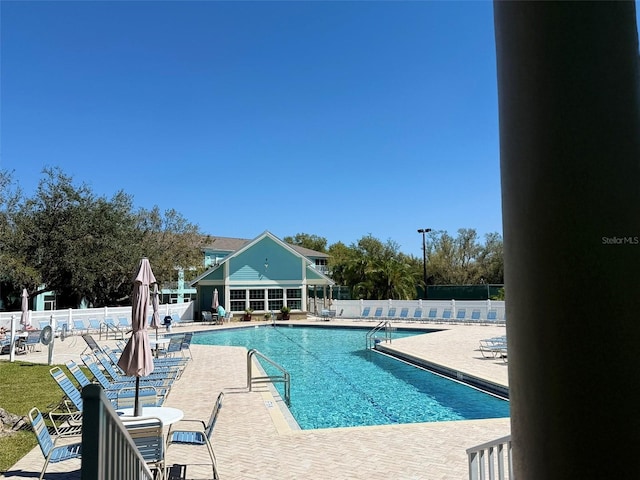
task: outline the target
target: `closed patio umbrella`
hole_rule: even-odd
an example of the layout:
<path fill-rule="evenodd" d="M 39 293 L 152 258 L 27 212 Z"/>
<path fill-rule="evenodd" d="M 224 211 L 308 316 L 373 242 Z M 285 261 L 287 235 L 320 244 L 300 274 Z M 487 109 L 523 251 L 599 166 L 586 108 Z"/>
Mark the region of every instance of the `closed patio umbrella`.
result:
<path fill-rule="evenodd" d="M 157 283 L 147 258 L 142 258 L 137 276 L 134 281 L 132 295 L 132 334 L 118 361 L 118 366 L 129 376 L 136 376 L 136 387 L 134 409 L 134 416 L 139 416 L 143 413 L 139 403 L 139 387 L 140 377 L 148 375 L 154 371 L 153 357 L 146 327 L 148 313 L 150 285 Z"/>
<path fill-rule="evenodd" d="M 212 312 L 212 313 L 216 313 L 219 305 L 218 291 L 217 288 L 215 288 L 213 293 L 212 306 L 211 304 Z"/>
<path fill-rule="evenodd" d="M 22 293 L 21 310 L 21 320 L 20 322 L 23 326 L 24 331 L 30 326 L 30 322 L 28 308 L 28 293 L 26 288 L 24 288 Z"/>
<path fill-rule="evenodd" d="M 155 329 L 156 333 L 156 341 L 158 338 L 158 328 L 160 327 L 159 312 L 159 295 L 157 283 L 155 283 L 153 287 L 152 296 L 152 308 L 153 312 L 150 327 Z"/>

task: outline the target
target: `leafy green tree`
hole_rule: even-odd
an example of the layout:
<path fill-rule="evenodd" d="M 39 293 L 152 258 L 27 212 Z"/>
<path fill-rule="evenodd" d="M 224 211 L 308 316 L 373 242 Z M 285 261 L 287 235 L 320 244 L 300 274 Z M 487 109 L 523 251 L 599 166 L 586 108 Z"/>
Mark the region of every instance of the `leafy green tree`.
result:
<path fill-rule="evenodd" d="M 157 280 L 161 284 L 174 280 L 176 276 L 176 267 L 182 267 L 185 272 L 185 280 L 189 280 L 202 271 L 202 268 L 191 269 L 192 266 L 199 266 L 203 264 L 202 253 L 202 247 L 211 242 L 211 238 L 202 234 L 198 226 L 187 221 L 182 214 L 173 209 L 169 209 L 162 214 L 157 206 L 148 211 L 143 209 L 138 212 L 137 229 L 142 233 L 142 250 L 149 259 Z"/>
<path fill-rule="evenodd" d="M 347 260 L 341 272 L 347 285 L 351 287 L 354 296 L 366 299 L 408 299 L 415 298 L 416 293 L 417 271 L 411 258 L 400 253 L 398 244 L 390 239 L 385 244 L 369 234 L 361 239 L 351 247 L 351 253 L 345 256 Z"/>
<path fill-rule="evenodd" d="M 292 245 L 295 245 L 310 249 L 318 252 L 327 253 L 327 239 L 316 235 L 303 233 L 299 233 L 292 237 L 290 236 L 283 237 L 283 241 Z"/>
<path fill-rule="evenodd" d="M 19 233 L 16 228 L 15 221 L 16 213 L 23 198 L 21 190 L 15 183 L 11 172 L 0 170 L 0 310 L 14 310 L 20 308 L 22 288 L 26 288 L 30 291 L 34 291 L 36 287 L 42 280 L 38 271 L 29 264 L 26 257 L 19 247 L 21 240 Z"/>
<path fill-rule="evenodd" d="M 103 197 L 96 198 L 86 185 L 75 186 L 72 178 L 56 168 L 46 168 L 34 197 L 26 200 L 21 206 L 16 216 L 16 229 L 20 242 L 19 247 L 23 257 L 40 273 L 45 288 L 32 292 L 32 296 L 48 291 L 56 291 L 58 308 L 77 307 L 84 297 L 95 306 L 110 304 L 130 294 L 132 274 L 139 257 L 140 236 L 135 228 L 135 220 L 131 213 L 131 198 L 122 192 L 117 193 L 110 201 Z"/>
<path fill-rule="evenodd" d="M 478 262 L 481 276 L 487 284 L 500 284 L 504 283 L 504 268 L 503 245 L 502 237 L 497 233 L 490 233 L 485 235 L 485 242 L 480 248 L 478 256 Z"/>

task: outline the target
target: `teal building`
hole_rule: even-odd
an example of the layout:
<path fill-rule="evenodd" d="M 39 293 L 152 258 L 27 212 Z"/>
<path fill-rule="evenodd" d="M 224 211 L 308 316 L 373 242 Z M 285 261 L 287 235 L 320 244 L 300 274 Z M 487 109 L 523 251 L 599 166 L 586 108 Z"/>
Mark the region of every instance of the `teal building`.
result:
<path fill-rule="evenodd" d="M 235 314 L 241 314 L 247 309 L 252 309 L 256 315 L 266 312 L 277 312 L 284 306 L 291 308 L 292 313 L 305 312 L 312 308 L 316 297 L 327 298 L 334 283 L 327 275 L 328 254 L 285 243 L 270 232 L 266 231 L 252 240 L 221 237 L 213 237 L 213 243 L 204 249 L 206 271 L 190 283 L 191 287 L 196 289 L 196 315 L 211 310 L 215 292 L 217 291 L 218 301 L 226 310 Z"/>

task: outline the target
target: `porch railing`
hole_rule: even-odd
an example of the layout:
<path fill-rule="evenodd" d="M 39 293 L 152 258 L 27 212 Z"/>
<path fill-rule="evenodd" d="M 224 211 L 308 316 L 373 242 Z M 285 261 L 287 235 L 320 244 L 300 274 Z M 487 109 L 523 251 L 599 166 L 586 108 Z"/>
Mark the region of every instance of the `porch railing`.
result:
<path fill-rule="evenodd" d="M 469 480 L 514 480 L 512 461 L 512 449 L 511 436 L 510 435 L 467 449 L 469 472 Z"/>
<path fill-rule="evenodd" d="M 126 429 L 123 425 L 113 407 L 99 385 L 86 385 L 82 390 L 83 406 L 82 442 L 81 480 L 118 480 L 122 479 L 137 480 L 153 480 L 154 476 L 146 464 Z"/>

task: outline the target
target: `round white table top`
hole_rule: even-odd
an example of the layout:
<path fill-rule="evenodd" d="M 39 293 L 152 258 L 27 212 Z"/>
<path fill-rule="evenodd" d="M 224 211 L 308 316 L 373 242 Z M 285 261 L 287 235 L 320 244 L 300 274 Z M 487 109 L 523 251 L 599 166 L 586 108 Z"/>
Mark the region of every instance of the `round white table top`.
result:
<path fill-rule="evenodd" d="M 160 419 L 164 426 L 169 425 L 181 420 L 185 413 L 179 409 L 171 407 L 142 407 L 142 416 L 133 416 L 134 408 L 128 408 L 118 409 L 117 412 L 123 422 L 132 421 L 144 418 L 145 417 L 156 417 Z"/>
<path fill-rule="evenodd" d="M 162 338 L 154 339 L 150 338 L 149 341 L 152 348 L 157 346 L 164 345 L 168 345 L 170 341 L 170 338 Z"/>

